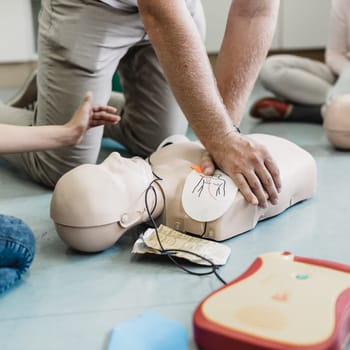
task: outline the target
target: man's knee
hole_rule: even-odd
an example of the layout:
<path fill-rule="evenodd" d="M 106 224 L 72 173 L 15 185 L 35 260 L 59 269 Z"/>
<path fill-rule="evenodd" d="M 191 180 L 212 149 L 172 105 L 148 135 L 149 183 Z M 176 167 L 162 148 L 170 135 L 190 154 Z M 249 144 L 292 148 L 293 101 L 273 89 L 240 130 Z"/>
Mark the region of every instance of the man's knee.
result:
<path fill-rule="evenodd" d="M 274 92 L 280 88 L 281 83 L 283 83 L 283 75 L 288 68 L 288 55 L 274 55 L 268 57 L 264 63 L 261 69 L 259 77 L 261 82 L 265 88 Z"/>

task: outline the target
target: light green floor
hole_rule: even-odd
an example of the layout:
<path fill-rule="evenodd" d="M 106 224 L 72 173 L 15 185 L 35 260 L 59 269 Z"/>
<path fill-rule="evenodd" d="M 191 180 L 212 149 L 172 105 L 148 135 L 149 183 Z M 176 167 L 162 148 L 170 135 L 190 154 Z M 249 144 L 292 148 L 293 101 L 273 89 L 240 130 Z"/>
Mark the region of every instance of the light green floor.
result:
<path fill-rule="evenodd" d="M 145 311 L 158 311 L 165 317 L 177 320 L 188 329 L 190 336 L 189 350 L 197 349 L 192 339 L 192 313 L 201 300 L 221 285 L 214 276 L 198 277 L 186 274 L 165 259 L 133 256 L 130 252 L 134 238 L 132 235 L 125 237 L 109 250 L 97 255 L 79 255 L 66 248 L 56 235 L 54 227 L 49 217 L 49 207 L 51 192 L 18 176 L 15 171 L 1 164 L 0 169 L 0 212 L 22 218 L 32 227 L 37 239 L 37 253 L 33 264 L 24 281 L 10 292 L 0 297 L 0 350 L 105 350 L 111 328 L 115 325 L 136 316 Z M 301 124 L 262 124 L 247 116 L 241 126 L 244 133 L 268 133 L 284 137 L 307 149 L 316 158 L 319 174 L 319 182 L 316 197 L 291 208 L 279 216 L 261 223 L 254 230 L 226 242 L 233 250 L 228 262 L 220 271 L 225 280 L 231 280 L 247 268 L 257 255 L 272 251 L 289 251 L 297 255 L 338 261 L 349 265 L 350 221 L 348 213 L 350 194 L 349 178 L 350 168 L 349 153 L 335 151 L 326 140 L 321 126 Z M 256 88 L 254 97 L 261 96 L 264 92 Z M 315 289 L 315 295 L 321 292 Z"/>

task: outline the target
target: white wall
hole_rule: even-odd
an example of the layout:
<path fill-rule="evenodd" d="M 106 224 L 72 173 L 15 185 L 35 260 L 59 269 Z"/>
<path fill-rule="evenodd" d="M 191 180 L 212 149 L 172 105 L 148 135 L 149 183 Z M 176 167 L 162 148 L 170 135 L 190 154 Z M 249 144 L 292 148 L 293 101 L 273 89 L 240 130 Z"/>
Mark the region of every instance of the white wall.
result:
<path fill-rule="evenodd" d="M 272 47 L 275 49 L 307 49 L 324 47 L 326 43 L 328 24 L 328 19 L 330 8 L 330 0 L 281 0 L 281 5 L 278 25 Z M 29 61 L 36 58 L 35 49 L 35 39 L 33 25 L 31 0 L 0 0 L 0 63 L 7 62 L 18 62 Z M 206 48 L 209 53 L 215 53 L 219 50 L 224 33 L 227 14 L 232 0 L 202 0 L 207 19 L 207 31 Z"/>
<path fill-rule="evenodd" d="M 325 46 L 327 38 L 328 22 L 331 0 L 281 0 L 279 19 L 272 47 L 275 49 L 304 49 L 321 48 Z M 219 50 L 224 32 L 228 10 L 232 0 L 202 0 L 204 10 L 206 14 L 208 31 L 207 30 L 206 48 L 209 53 L 215 53 Z"/>
<path fill-rule="evenodd" d="M 0 0 L 0 63 L 9 62 L 20 62 L 29 61 L 35 58 L 35 44 L 32 14 L 32 9 L 30 0 Z"/>
<path fill-rule="evenodd" d="M 316 48 L 323 47 L 326 45 L 329 20 L 329 16 L 331 5 L 331 0 L 285 0 L 281 1 L 280 18 L 278 29 L 280 36 L 280 41 L 278 47 L 282 49 Z"/>
<path fill-rule="evenodd" d="M 206 17 L 207 21 L 207 27 L 206 48 L 209 53 L 213 53 L 218 52 L 224 34 L 227 15 L 232 0 L 202 0 L 202 2 Z"/>

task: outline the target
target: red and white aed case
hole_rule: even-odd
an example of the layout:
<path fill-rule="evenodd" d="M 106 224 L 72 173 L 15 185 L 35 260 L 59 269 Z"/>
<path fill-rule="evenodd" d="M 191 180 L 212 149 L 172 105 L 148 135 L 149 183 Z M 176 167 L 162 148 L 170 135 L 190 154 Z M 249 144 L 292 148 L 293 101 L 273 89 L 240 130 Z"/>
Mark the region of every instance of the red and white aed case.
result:
<path fill-rule="evenodd" d="M 195 341 L 201 350 L 258 350 L 267 349 L 290 350 L 337 350 L 344 349 L 350 334 L 350 266 L 328 261 L 294 256 L 289 253 L 270 253 L 259 256 L 243 274 L 225 286 L 214 292 L 201 302 L 195 311 L 193 320 Z"/>

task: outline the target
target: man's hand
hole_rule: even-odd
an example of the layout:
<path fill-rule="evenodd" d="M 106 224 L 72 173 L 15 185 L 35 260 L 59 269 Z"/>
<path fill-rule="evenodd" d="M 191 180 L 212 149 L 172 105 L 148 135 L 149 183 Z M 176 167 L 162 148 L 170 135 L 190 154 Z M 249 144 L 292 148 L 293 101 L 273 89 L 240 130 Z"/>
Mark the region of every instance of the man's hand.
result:
<path fill-rule="evenodd" d="M 84 101 L 78 108 L 75 112 L 70 120 L 64 126 L 72 130 L 73 134 L 72 144 L 78 144 L 81 140 L 89 128 L 104 125 L 112 125 L 118 123 L 120 120 L 120 116 L 116 115 L 116 109 L 110 106 L 92 105 L 92 93 L 88 92 L 85 97 Z"/>
<path fill-rule="evenodd" d="M 221 149 L 217 149 L 213 154 L 218 167 L 231 177 L 247 201 L 254 205 L 258 205 L 266 208 L 268 199 L 273 204 L 277 204 L 278 200 L 278 193 L 281 188 L 281 181 L 278 168 L 274 161 L 265 147 L 246 136 L 240 134 L 233 130 L 223 141 Z M 207 175 L 213 174 L 215 168 L 214 164 L 208 152 L 202 157 L 201 167 L 203 172 Z"/>

